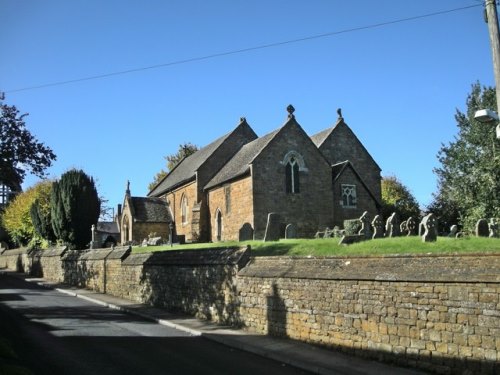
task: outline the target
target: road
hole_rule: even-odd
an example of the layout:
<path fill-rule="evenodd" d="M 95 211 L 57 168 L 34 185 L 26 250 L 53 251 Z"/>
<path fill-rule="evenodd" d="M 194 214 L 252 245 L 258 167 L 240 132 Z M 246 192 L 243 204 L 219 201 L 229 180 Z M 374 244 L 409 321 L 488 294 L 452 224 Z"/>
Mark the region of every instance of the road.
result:
<path fill-rule="evenodd" d="M 243 374 L 305 374 L 305 372 L 283 364 L 232 348 L 168 327 L 117 311 L 28 282 L 8 274 L 0 273 L 0 337 L 6 339 L 20 358 L 23 365 L 36 374 L 70 374 L 74 375 L 87 374 L 142 374 Z"/>

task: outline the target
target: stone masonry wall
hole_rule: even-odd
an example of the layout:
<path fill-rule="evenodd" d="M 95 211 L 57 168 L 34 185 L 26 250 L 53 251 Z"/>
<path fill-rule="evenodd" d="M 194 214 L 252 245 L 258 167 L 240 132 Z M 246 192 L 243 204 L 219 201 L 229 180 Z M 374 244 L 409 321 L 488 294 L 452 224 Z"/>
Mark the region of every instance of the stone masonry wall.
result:
<path fill-rule="evenodd" d="M 328 258 L 322 259 L 256 258 L 238 274 L 237 289 L 240 294 L 240 316 L 251 330 L 340 349 L 349 353 L 383 360 L 445 374 L 495 374 L 500 368 L 500 254 L 487 256 L 407 257 L 381 258 Z"/>
<path fill-rule="evenodd" d="M 175 223 L 175 235 L 185 235 L 186 241 L 192 241 L 192 227 L 191 222 L 193 214 L 192 209 L 198 203 L 197 198 L 197 183 L 193 181 L 193 183 L 186 185 L 179 189 L 167 194 L 164 198 L 170 203 L 170 207 Z M 187 222 L 183 224 L 181 213 L 181 200 L 184 194 L 187 198 Z"/>
<path fill-rule="evenodd" d="M 217 188 L 209 192 L 210 211 L 210 215 L 212 238 L 214 242 L 217 237 L 217 230 L 216 215 L 218 209 L 222 214 L 222 241 L 239 240 L 239 232 L 243 225 L 247 223 L 253 228 L 253 213 L 252 190 L 252 178 L 249 176 Z M 227 198 L 226 189 L 230 189 L 230 208 L 228 212 L 226 209 L 226 200 Z"/>
<path fill-rule="evenodd" d="M 161 306 L 171 311 L 191 314 L 217 322 L 245 327 L 251 331 L 290 338 L 337 349 L 357 355 L 419 368 L 441 374 L 497 374 L 500 370 L 500 254 L 474 254 L 466 255 L 304 258 L 280 257 L 250 257 L 249 248 L 230 248 L 133 254 L 126 248 L 68 251 L 64 248 L 30 252 L 24 249 L 9 250 L 0 255 L 0 267 L 33 273 L 52 280 L 89 288 L 139 302 Z"/>

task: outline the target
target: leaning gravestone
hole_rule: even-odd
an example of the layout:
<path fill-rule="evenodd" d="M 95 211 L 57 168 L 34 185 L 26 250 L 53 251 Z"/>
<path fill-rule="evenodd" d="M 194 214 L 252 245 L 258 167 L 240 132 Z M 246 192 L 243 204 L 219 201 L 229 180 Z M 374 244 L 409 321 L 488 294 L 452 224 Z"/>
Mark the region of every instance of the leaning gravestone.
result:
<path fill-rule="evenodd" d="M 240 229 L 239 230 L 239 241 L 244 241 L 253 240 L 254 231 L 250 223 L 244 223 Z"/>
<path fill-rule="evenodd" d="M 264 241 L 278 241 L 280 237 L 280 215 L 277 213 L 269 213 L 268 216 L 266 228 L 264 237 Z"/>
<path fill-rule="evenodd" d="M 386 224 L 386 237 L 396 237 L 400 235 L 399 229 L 399 221 L 396 212 L 395 212 L 391 214 L 391 216 L 387 219 Z"/>
<path fill-rule="evenodd" d="M 361 228 L 358 233 L 358 234 L 363 236 L 367 239 L 370 239 L 372 236 L 369 213 L 366 210 L 359 219 L 361 223 Z"/>
<path fill-rule="evenodd" d="M 458 232 L 458 226 L 455 224 L 450 227 L 450 232 L 448 236 L 449 237 L 456 237 L 456 236 Z"/>
<path fill-rule="evenodd" d="M 431 213 L 426 216 L 423 219 L 421 223 L 424 229 L 424 233 L 422 236 L 422 241 L 425 242 L 433 242 L 437 240 L 437 221 L 433 213 Z"/>
<path fill-rule="evenodd" d="M 297 230 L 295 225 L 293 224 L 288 224 L 285 229 L 285 239 L 297 238 Z"/>
<path fill-rule="evenodd" d="M 384 226 L 382 218 L 380 215 L 376 215 L 372 221 L 373 233 L 372 239 L 381 238 L 385 237 L 384 236 Z"/>
<path fill-rule="evenodd" d="M 407 220 L 407 225 L 406 223 L 407 231 L 407 236 L 413 236 L 417 234 L 417 222 L 413 217 L 409 217 Z"/>
<path fill-rule="evenodd" d="M 479 219 L 476 224 L 475 231 L 476 236 L 479 237 L 488 237 L 489 235 L 489 230 L 488 223 L 486 219 Z"/>

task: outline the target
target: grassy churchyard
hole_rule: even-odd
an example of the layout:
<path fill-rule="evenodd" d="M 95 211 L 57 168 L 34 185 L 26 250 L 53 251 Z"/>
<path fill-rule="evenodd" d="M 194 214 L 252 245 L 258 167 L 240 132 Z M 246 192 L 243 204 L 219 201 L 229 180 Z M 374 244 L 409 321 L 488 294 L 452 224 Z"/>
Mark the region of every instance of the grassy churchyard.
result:
<path fill-rule="evenodd" d="M 401 237 L 377 239 L 357 243 L 350 245 L 338 245 L 339 238 L 315 239 L 293 239 L 268 242 L 259 241 L 204 243 L 177 245 L 171 246 L 167 245 L 142 247 L 138 246 L 132 248 L 133 253 L 149 252 L 171 250 L 200 250 L 217 247 L 243 246 L 250 245 L 254 256 L 349 256 L 403 254 L 432 254 L 490 252 L 500 252 L 500 238 L 468 237 L 458 239 L 445 237 L 438 237 L 437 242 L 425 243 L 417 236 Z"/>

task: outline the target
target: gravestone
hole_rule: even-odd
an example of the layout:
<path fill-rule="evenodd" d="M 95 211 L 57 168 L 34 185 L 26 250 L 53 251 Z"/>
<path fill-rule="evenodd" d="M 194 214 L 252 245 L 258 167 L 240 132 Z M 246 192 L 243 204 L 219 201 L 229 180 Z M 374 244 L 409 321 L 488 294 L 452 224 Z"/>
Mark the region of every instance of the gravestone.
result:
<path fill-rule="evenodd" d="M 265 242 L 270 241 L 278 241 L 280 237 L 280 215 L 277 213 L 269 213 L 268 215 L 266 228 L 265 232 L 264 239 Z"/>
<path fill-rule="evenodd" d="M 385 232 L 386 237 L 396 237 L 400 235 L 399 226 L 399 220 L 397 216 L 396 212 L 395 212 L 391 214 L 391 216 L 387 219 L 386 224 L 386 228 L 385 226 L 386 234 Z"/>
<path fill-rule="evenodd" d="M 152 237 L 147 240 L 147 246 L 156 246 L 161 245 L 162 241 L 162 238 L 160 237 Z"/>
<path fill-rule="evenodd" d="M 433 242 L 437 240 L 437 221 L 433 213 L 431 213 L 426 216 L 423 219 L 421 224 L 422 224 L 424 229 L 424 233 L 422 236 L 422 241 L 425 242 Z"/>
<path fill-rule="evenodd" d="M 297 238 L 297 230 L 295 225 L 293 224 L 288 224 L 285 229 L 285 239 Z"/>
<path fill-rule="evenodd" d="M 367 239 L 370 239 L 372 236 L 372 232 L 370 223 L 370 219 L 369 215 L 367 211 L 365 211 L 359 219 L 361 223 L 361 228 L 358 233 L 358 234 L 363 236 Z"/>
<path fill-rule="evenodd" d="M 490 238 L 494 238 L 498 237 L 498 225 L 492 217 L 488 225 L 489 229 L 489 236 Z"/>
<path fill-rule="evenodd" d="M 250 223 L 244 223 L 240 229 L 239 230 L 239 241 L 246 241 L 253 240 L 254 232 L 254 231 Z"/>
<path fill-rule="evenodd" d="M 380 215 L 376 215 L 372 221 L 373 233 L 372 239 L 381 238 L 385 237 L 384 236 L 384 226 L 382 218 Z"/>
<path fill-rule="evenodd" d="M 488 223 L 486 219 L 479 219 L 476 224 L 475 231 L 476 236 L 479 237 L 488 237 L 489 235 L 489 230 Z"/>
<path fill-rule="evenodd" d="M 458 226 L 455 224 L 450 227 L 450 232 L 448 236 L 449 237 L 456 237 L 456 236 L 458 232 Z"/>
<path fill-rule="evenodd" d="M 400 225 L 400 231 L 401 235 L 403 235 L 407 233 L 407 221 L 402 221 Z"/>
<path fill-rule="evenodd" d="M 416 219 L 410 216 L 407 221 L 406 223 L 407 231 L 407 236 L 413 236 L 417 234 L 417 223 Z"/>

